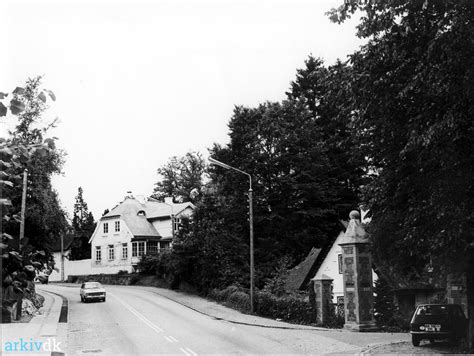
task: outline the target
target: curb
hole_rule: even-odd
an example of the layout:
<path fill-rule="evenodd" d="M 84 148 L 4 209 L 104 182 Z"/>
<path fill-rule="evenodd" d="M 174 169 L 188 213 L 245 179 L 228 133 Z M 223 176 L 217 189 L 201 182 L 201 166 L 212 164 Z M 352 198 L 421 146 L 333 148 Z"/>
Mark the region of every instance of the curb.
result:
<path fill-rule="evenodd" d="M 392 345 L 401 344 L 407 343 L 407 341 L 396 341 L 394 342 L 384 343 L 380 343 L 369 345 L 364 349 L 361 351 L 360 355 L 367 355 L 371 354 L 371 350 L 372 351 L 379 347 L 384 346 Z"/>

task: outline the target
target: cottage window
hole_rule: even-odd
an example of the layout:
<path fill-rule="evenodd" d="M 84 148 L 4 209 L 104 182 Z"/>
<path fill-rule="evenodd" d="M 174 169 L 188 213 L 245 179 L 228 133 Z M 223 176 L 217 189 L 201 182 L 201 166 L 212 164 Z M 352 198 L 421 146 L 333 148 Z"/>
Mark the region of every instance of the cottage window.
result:
<path fill-rule="evenodd" d="M 161 242 L 160 243 L 160 249 L 169 249 L 171 245 L 170 242 L 171 241 L 163 241 Z"/>
<path fill-rule="evenodd" d="M 115 232 L 119 232 L 120 230 L 120 221 L 116 221 L 115 224 Z"/>
<path fill-rule="evenodd" d="M 173 220 L 173 231 L 175 232 L 179 231 L 181 224 L 181 219 L 179 218 L 174 217 Z"/>
<path fill-rule="evenodd" d="M 128 260 L 128 245 L 127 243 L 123 243 L 122 246 L 122 259 L 126 260 L 127 258 Z"/>
<path fill-rule="evenodd" d="M 103 233 L 108 233 L 108 223 L 104 223 L 103 226 Z"/>
<path fill-rule="evenodd" d="M 338 254 L 338 268 L 339 274 L 343 274 L 343 267 L 342 258 L 342 254 Z"/>
<path fill-rule="evenodd" d="M 150 254 L 156 254 L 158 251 L 158 242 L 156 241 L 149 241 L 147 244 L 147 253 Z"/>
<path fill-rule="evenodd" d="M 145 253 L 145 242 L 143 241 L 140 241 L 136 242 L 132 242 L 132 257 L 140 257 L 144 255 Z"/>
<path fill-rule="evenodd" d="M 96 246 L 96 253 L 95 258 L 96 256 L 96 262 L 100 262 L 101 260 L 101 246 Z"/>
<path fill-rule="evenodd" d="M 144 255 L 145 253 L 145 243 L 144 241 L 140 241 L 139 243 L 138 241 L 138 257 L 140 257 Z"/>
<path fill-rule="evenodd" d="M 110 260 L 114 260 L 115 256 L 115 252 L 114 245 L 108 245 L 108 259 Z"/>

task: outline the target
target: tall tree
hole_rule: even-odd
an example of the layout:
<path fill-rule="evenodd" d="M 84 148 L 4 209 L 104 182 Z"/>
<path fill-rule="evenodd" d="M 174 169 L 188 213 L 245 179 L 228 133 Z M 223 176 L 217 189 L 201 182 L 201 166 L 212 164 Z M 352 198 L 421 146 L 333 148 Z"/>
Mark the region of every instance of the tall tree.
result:
<path fill-rule="evenodd" d="M 340 22 L 359 10 L 365 13 L 358 28 L 358 35 L 368 39 L 368 43 L 352 56 L 354 71 L 353 89 L 356 107 L 359 113 L 356 123 L 360 130 L 360 145 L 367 160 L 367 167 L 372 174 L 372 179 L 365 192 L 365 199 L 370 208 L 372 219 L 370 230 L 378 265 L 393 273 L 398 273 L 406 279 L 417 279 L 430 265 L 441 266 L 446 272 L 463 271 L 467 272 L 468 301 L 471 319 L 470 344 L 474 344 L 474 254 L 474 123 L 472 119 L 474 111 L 474 3 L 470 1 L 403 1 L 365 2 L 350 0 L 330 13 L 332 20 Z"/>
<path fill-rule="evenodd" d="M 22 223 L 22 218 L 19 213 L 21 206 L 17 198 L 19 189 L 21 191 L 21 177 L 25 167 L 33 161 L 36 155 L 42 157 L 54 154 L 54 147 L 51 140 L 43 140 L 42 135 L 37 136 L 34 140 L 23 139 L 15 140 L 11 133 L 8 139 L 0 138 L 0 166 L 1 170 L 0 191 L 0 205 L 2 213 L 2 221 L 0 225 L 1 237 L 0 247 L 1 255 L 0 265 L 2 270 L 2 296 L 1 300 L 2 314 L 1 322 L 10 322 L 12 304 L 17 300 L 19 294 L 34 300 L 35 296 L 33 280 L 35 276 L 35 269 L 43 269 L 51 260 L 43 243 L 47 244 L 50 239 L 46 240 L 45 235 L 41 236 L 41 232 L 46 232 L 49 238 L 56 232 L 61 230 L 66 222 L 64 215 L 58 204 L 57 197 L 54 192 L 46 190 L 44 195 L 45 205 L 41 216 L 32 216 L 31 210 L 26 212 L 26 216 L 31 222 L 42 218 L 44 222 L 57 223 L 55 227 L 45 226 L 34 239 L 30 239 L 30 243 L 25 243 L 28 239 L 23 240 L 23 244 L 18 249 L 18 244 L 10 244 L 14 239 L 12 235 L 18 236 L 18 223 Z M 15 132 L 27 132 L 29 124 L 38 119 L 41 113 L 41 109 L 34 115 L 30 114 L 38 101 L 46 102 L 46 93 L 55 101 L 54 93 L 46 90 L 38 91 L 39 80 L 28 80 L 26 88 L 17 87 L 13 92 L 13 96 L 5 106 L 4 101 L 10 94 L 0 93 L 0 111 L 0 118 L 12 114 L 19 123 Z M 30 122 L 26 127 L 21 125 L 25 120 L 26 115 L 31 115 Z M 31 236 L 29 229 L 26 236 Z"/>
<path fill-rule="evenodd" d="M 72 226 L 75 235 L 71 253 L 71 258 L 75 260 L 82 259 L 87 259 L 91 257 L 91 250 L 88 242 L 95 229 L 96 223 L 94 222 L 94 218 L 91 212 L 89 212 L 87 204 L 84 200 L 82 187 L 78 187 L 78 193 L 75 199 Z"/>
<path fill-rule="evenodd" d="M 347 182 L 341 184 L 331 157 L 330 146 L 325 143 L 320 132 L 322 123 L 315 119 L 303 100 L 289 100 L 282 103 L 264 103 L 255 108 L 236 107 L 232 118 L 229 124 L 231 141 L 227 147 L 214 147 L 211 153 L 215 158 L 249 173 L 254 177 L 255 215 L 255 250 L 258 272 L 265 277 L 272 273 L 276 262 L 283 256 L 289 255 L 296 261 L 301 260 L 313 246 L 323 246 L 334 239 L 339 230 L 339 214 L 357 206 L 356 194 L 352 192 L 351 198 L 347 199 Z M 243 236 L 248 236 L 247 207 L 246 198 L 243 194 L 248 188 L 246 177 L 216 167 L 212 176 L 213 180 L 218 175 L 222 175 L 223 193 L 233 197 L 233 208 L 236 213 L 235 219 L 240 218 Z"/>
<path fill-rule="evenodd" d="M 60 205 L 58 197 L 51 183 L 51 176 L 61 172 L 65 154 L 56 147 L 55 140 L 51 138 L 45 138 L 47 131 L 54 125 L 54 121 L 47 123 L 44 113 L 47 108 L 45 94 L 41 89 L 41 77 L 36 77 L 27 81 L 24 89 L 19 87 L 14 93 L 13 99 L 25 110 L 18 114 L 18 123 L 6 142 L 11 146 L 30 153 L 22 156 L 13 164 L 6 168 L 5 172 L 16 178 L 16 184 L 11 188 L 10 195 L 13 206 L 19 209 L 21 205 L 22 187 L 21 182 L 23 171 L 28 170 L 28 186 L 25 217 L 25 237 L 23 250 L 31 248 L 50 250 L 55 241 L 62 233 L 68 229 L 68 225 L 65 212 Z M 19 236 L 19 228 L 13 219 L 5 223 L 4 230 L 13 236 Z"/>
<path fill-rule="evenodd" d="M 295 104 L 303 105 L 309 112 L 312 119 L 312 138 L 325 147 L 332 169 L 331 176 L 337 181 L 333 183 L 338 189 L 339 202 L 334 205 L 341 219 L 347 219 L 348 212 L 359 204 L 359 192 L 364 183 L 363 175 L 364 158 L 359 149 L 357 139 L 353 125 L 355 114 L 353 108 L 351 88 L 350 84 L 352 75 L 352 69 L 347 63 L 343 63 L 338 60 L 333 66 L 325 67 L 322 60 L 310 56 L 305 62 L 305 67 L 297 70 L 296 80 L 291 83 L 291 89 L 287 94 L 289 100 Z"/>
<path fill-rule="evenodd" d="M 170 158 L 168 162 L 157 170 L 158 174 L 163 178 L 156 184 L 152 197 L 162 201 L 166 197 L 171 197 L 177 201 L 195 201 L 196 197 L 191 191 L 199 191 L 203 185 L 205 165 L 204 160 L 199 152 L 189 152 L 184 156 L 179 158 L 175 156 Z"/>

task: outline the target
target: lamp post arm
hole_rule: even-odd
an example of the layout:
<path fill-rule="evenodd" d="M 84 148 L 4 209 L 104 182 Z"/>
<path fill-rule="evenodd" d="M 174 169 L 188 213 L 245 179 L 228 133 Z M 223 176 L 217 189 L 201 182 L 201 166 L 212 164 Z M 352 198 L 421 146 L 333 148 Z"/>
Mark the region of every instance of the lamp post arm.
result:
<path fill-rule="evenodd" d="M 252 178 L 250 174 L 237 168 L 233 167 L 229 165 L 219 161 L 211 157 L 209 157 L 209 161 L 214 164 L 222 167 L 226 169 L 228 169 L 233 170 L 245 175 L 249 178 L 249 189 L 252 189 Z"/>

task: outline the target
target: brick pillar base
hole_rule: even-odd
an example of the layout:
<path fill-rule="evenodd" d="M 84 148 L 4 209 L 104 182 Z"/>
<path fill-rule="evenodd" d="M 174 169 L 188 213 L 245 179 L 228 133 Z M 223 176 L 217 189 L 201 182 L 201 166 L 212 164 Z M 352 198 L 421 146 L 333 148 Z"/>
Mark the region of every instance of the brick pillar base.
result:
<path fill-rule="evenodd" d="M 333 279 L 323 274 L 322 276 L 316 276 L 314 280 L 314 286 L 316 301 L 317 319 L 317 323 L 321 325 L 325 324 L 329 321 L 331 317 L 330 313 L 334 312 L 332 311 L 332 287 Z"/>

